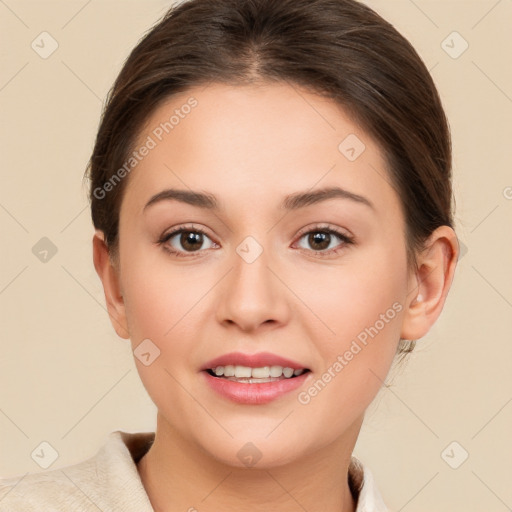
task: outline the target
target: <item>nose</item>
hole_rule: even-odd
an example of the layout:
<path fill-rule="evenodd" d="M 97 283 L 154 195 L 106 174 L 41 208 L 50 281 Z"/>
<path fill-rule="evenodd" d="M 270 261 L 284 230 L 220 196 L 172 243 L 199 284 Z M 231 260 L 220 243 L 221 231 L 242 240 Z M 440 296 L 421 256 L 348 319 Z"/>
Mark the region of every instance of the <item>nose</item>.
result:
<path fill-rule="evenodd" d="M 237 325 L 242 331 L 247 332 L 257 330 L 263 324 L 276 327 L 288 322 L 290 315 L 290 306 L 286 292 L 286 288 L 281 279 L 277 277 L 278 272 L 272 264 L 272 259 L 267 251 L 263 250 L 253 261 L 242 253 L 234 252 L 232 260 L 232 268 L 223 281 L 223 285 L 218 291 L 217 314 L 219 322 L 228 325 Z"/>

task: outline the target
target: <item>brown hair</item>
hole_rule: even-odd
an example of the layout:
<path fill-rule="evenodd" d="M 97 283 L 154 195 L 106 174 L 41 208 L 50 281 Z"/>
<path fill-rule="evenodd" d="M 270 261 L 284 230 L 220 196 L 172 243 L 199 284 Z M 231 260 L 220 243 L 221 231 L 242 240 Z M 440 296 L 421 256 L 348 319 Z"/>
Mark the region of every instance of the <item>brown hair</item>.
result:
<path fill-rule="evenodd" d="M 171 8 L 132 50 L 108 95 L 86 175 L 90 180 L 90 196 L 93 225 L 103 231 L 112 257 L 117 258 L 119 214 L 126 178 L 107 190 L 105 185 L 124 164 L 149 116 L 170 96 L 194 86 L 216 83 L 239 85 L 261 82 L 287 82 L 334 100 L 365 130 L 379 143 L 387 162 L 390 182 L 400 198 L 406 225 L 407 262 L 410 268 L 415 268 L 415 252 L 422 249 L 428 236 L 440 225 L 452 226 L 451 147 L 449 127 L 438 93 L 429 72 L 412 46 L 393 26 L 368 7 L 354 0 L 189 0 Z M 400 354 L 413 350 L 415 340 L 400 340 Z"/>

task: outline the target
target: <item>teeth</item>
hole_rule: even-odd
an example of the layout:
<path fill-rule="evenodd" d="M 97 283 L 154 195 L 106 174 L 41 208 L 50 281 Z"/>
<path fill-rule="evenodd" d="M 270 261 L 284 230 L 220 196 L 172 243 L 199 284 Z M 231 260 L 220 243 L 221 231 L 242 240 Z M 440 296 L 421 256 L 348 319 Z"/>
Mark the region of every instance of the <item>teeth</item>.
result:
<path fill-rule="evenodd" d="M 237 378 L 250 378 L 252 373 L 252 368 L 238 365 L 236 366 L 235 367 L 235 375 L 233 375 Z"/>
<path fill-rule="evenodd" d="M 270 367 L 266 366 L 267 367 L 257 368 L 252 368 L 251 375 L 251 377 L 256 378 L 268 378 L 270 375 Z"/>
<path fill-rule="evenodd" d="M 223 373 L 225 377 L 231 377 L 235 375 L 235 366 L 231 365 L 228 365 L 224 367 L 224 373 Z"/>
<path fill-rule="evenodd" d="M 270 376 L 273 377 L 279 377 L 282 375 L 283 371 L 283 367 L 279 366 L 271 366 L 270 369 Z"/>
<path fill-rule="evenodd" d="M 224 366 L 218 366 L 212 369 L 212 370 L 216 376 L 243 378 L 263 379 L 274 378 L 278 378 L 282 376 L 289 378 L 300 375 L 304 372 L 304 369 L 294 369 L 289 367 L 275 366 L 269 366 L 254 368 L 238 365 L 228 365 Z"/>
<path fill-rule="evenodd" d="M 288 367 L 283 369 L 283 375 L 287 378 L 289 378 L 293 376 L 294 370 L 292 368 L 288 368 Z"/>

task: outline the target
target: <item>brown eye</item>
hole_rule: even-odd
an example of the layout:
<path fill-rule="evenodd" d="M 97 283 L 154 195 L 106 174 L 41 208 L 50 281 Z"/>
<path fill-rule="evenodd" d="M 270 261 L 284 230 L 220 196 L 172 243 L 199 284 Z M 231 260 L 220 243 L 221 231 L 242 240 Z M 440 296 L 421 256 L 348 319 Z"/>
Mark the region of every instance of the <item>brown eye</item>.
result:
<path fill-rule="evenodd" d="M 331 234 L 323 232 L 311 232 L 308 236 L 308 242 L 313 249 L 314 250 L 323 250 L 327 249 L 330 243 L 331 239 Z"/>
<path fill-rule="evenodd" d="M 167 251 L 177 256 L 186 256 L 192 253 L 197 253 L 204 249 L 212 248 L 215 245 L 205 232 L 197 228 L 191 229 L 178 228 L 162 237 L 159 242 Z M 207 241 L 210 245 L 204 246 Z"/>
<path fill-rule="evenodd" d="M 354 240 L 350 237 L 331 228 L 316 228 L 302 234 L 300 240 L 305 240 L 308 247 L 300 244 L 298 245 L 303 249 L 307 249 L 317 253 L 322 256 L 337 252 L 347 245 L 354 243 Z M 337 238 L 338 243 L 335 242 Z"/>
<path fill-rule="evenodd" d="M 194 251 L 200 249 L 203 243 L 203 234 L 201 233 L 191 231 L 187 232 L 183 231 L 179 237 L 179 241 L 184 249 L 187 251 Z"/>

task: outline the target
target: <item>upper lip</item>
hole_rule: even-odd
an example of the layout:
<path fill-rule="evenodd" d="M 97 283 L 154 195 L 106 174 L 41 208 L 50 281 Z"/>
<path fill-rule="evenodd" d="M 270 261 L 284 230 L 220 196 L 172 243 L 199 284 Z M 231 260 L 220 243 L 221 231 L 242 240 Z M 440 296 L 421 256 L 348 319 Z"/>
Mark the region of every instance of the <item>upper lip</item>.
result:
<path fill-rule="evenodd" d="M 215 368 L 219 366 L 236 365 L 258 368 L 268 366 L 281 366 L 285 368 L 287 367 L 295 369 L 307 369 L 306 366 L 298 362 L 268 352 L 264 352 L 253 354 L 246 354 L 238 352 L 227 353 L 209 361 L 202 366 L 200 370 L 206 370 Z"/>

